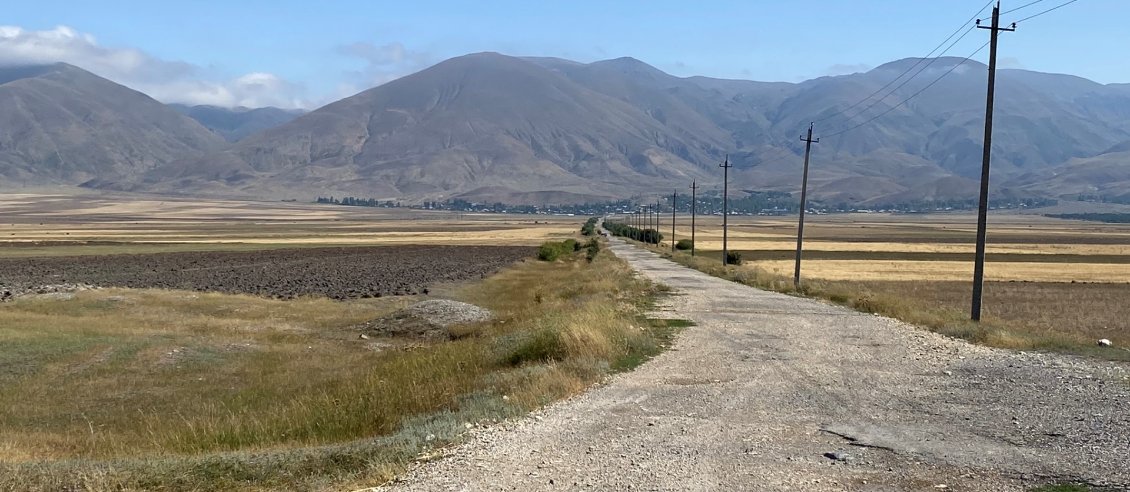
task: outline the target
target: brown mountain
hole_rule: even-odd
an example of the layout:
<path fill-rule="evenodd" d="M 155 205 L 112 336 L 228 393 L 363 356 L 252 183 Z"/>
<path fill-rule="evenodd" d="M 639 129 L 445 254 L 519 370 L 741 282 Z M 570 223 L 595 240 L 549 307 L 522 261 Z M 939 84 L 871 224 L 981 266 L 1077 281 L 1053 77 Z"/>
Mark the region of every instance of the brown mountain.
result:
<path fill-rule="evenodd" d="M 302 115 L 305 111 L 293 109 L 283 109 L 275 107 L 250 108 L 244 107 L 229 108 L 206 105 L 191 106 L 180 104 L 168 104 L 172 109 L 193 119 L 202 125 L 230 142 L 238 141 L 252 134 L 284 124 Z"/>
<path fill-rule="evenodd" d="M 717 164 L 727 153 L 735 167 L 731 174 L 735 189 L 797 191 L 800 175 L 800 133 L 814 120 L 820 143 L 814 146 L 811 177 L 812 197 L 822 201 L 872 204 L 972 198 L 981 161 L 985 65 L 953 58 L 899 60 L 864 73 L 814 79 L 799 84 L 674 77 L 635 59 L 623 58 L 584 64 L 555 58 L 520 58 L 482 52 L 452 59 L 417 73 L 352 96 L 223 147 L 187 129 L 113 134 L 113 139 L 93 138 L 93 130 L 59 118 L 29 117 L 54 135 L 66 135 L 102 152 L 123 154 L 99 159 L 73 175 L 102 177 L 91 185 L 158 192 L 312 199 L 315 195 L 356 196 L 412 201 L 455 198 L 516 203 L 578 202 L 666 192 L 695 178 L 708 189 L 721 183 Z M 1130 141 L 1130 85 L 1103 85 L 1073 76 L 1004 69 L 999 72 L 992 185 L 1010 196 L 1064 196 L 1090 189 L 1122 194 L 1120 186 L 1100 186 L 1120 164 L 1119 147 Z M 884 98 L 861 101 L 909 69 L 923 73 Z M 38 145 L 41 151 L 20 161 L 54 170 L 52 147 Z M 31 107 L 83 108 L 82 101 L 47 99 Z M 203 142 L 174 149 L 166 141 L 194 134 Z M 169 150 L 138 165 L 133 155 L 153 156 L 162 148 Z M 90 114 L 61 108 L 59 113 Z M 98 79 L 90 82 L 92 87 L 108 84 Z"/>
<path fill-rule="evenodd" d="M 218 149 L 224 141 L 192 120 L 143 94 L 94 75 L 71 65 L 60 63 L 55 65 L 24 67 L 0 67 L 0 180 L 9 183 L 38 184 L 78 184 L 93 180 L 119 180 L 135 178 L 147 171 L 185 156 Z"/>
<path fill-rule="evenodd" d="M 683 186 L 692 178 L 709 187 L 721 181 L 716 164 L 728 153 L 735 167 L 732 175 L 736 188 L 795 192 L 799 183 L 800 143 L 796 138 L 810 121 L 818 120 L 817 135 L 828 134 L 814 149 L 811 181 L 814 198 L 835 202 L 873 203 L 971 198 L 980 166 L 985 65 L 953 58 L 899 60 L 864 73 L 815 79 L 798 84 L 674 77 L 631 57 L 585 64 L 554 58 L 517 58 L 491 53 L 462 56 L 319 109 L 287 124 L 255 134 L 222 151 L 178 161 L 147 173 L 144 182 L 124 185 L 136 189 L 273 196 L 349 195 L 412 200 L 460 197 L 474 200 L 534 203 L 620 198 Z M 993 184 L 999 188 L 1050 195 L 1076 192 L 1079 186 L 1037 186 L 1025 180 L 1070 161 L 1094 157 L 1130 138 L 1130 87 L 1098 84 L 1077 77 L 1002 69 L 999 82 Z M 922 75 L 885 98 L 850 107 L 906 70 L 927 66 Z M 925 84 L 946 71 L 952 72 L 924 93 Z M 831 134 L 864 123 L 843 135 Z"/>
<path fill-rule="evenodd" d="M 242 140 L 228 150 L 167 165 L 148 174 L 144 188 L 168 191 L 185 190 L 259 195 L 312 194 L 440 198 L 462 195 L 499 200 L 537 200 L 556 194 L 574 201 L 617 197 L 654 186 L 675 186 L 693 179 L 708 179 L 708 172 L 692 163 L 713 161 L 728 142 L 727 133 L 717 129 L 676 132 L 637 106 L 585 87 L 537 64 L 491 52 L 451 59 L 436 66 L 320 108 L 289 123 Z"/>

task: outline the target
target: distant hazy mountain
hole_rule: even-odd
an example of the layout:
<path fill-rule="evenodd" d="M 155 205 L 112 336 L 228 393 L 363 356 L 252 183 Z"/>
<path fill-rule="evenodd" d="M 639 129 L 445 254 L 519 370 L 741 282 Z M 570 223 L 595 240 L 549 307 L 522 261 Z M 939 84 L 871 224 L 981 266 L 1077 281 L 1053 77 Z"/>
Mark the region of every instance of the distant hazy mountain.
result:
<path fill-rule="evenodd" d="M 189 106 L 181 104 L 170 104 L 169 106 L 181 113 L 192 118 L 204 126 L 231 142 L 240 140 L 254 133 L 281 125 L 290 121 L 303 114 L 304 110 L 287 110 L 274 107 L 252 108 L 241 107 L 231 108 L 225 108 L 205 105 Z"/>
<path fill-rule="evenodd" d="M 246 138 L 225 151 L 175 163 L 150 173 L 144 188 L 162 190 L 224 190 L 250 194 L 299 193 L 348 194 L 379 197 L 422 196 L 435 198 L 466 195 L 505 201 L 553 196 L 575 200 L 607 199 L 655 185 L 670 186 L 694 179 L 710 179 L 710 172 L 695 163 L 714 161 L 728 145 L 727 133 L 712 127 L 677 133 L 639 107 L 585 87 L 539 65 L 513 57 L 487 53 L 460 57 L 326 106 L 279 127 Z"/>
<path fill-rule="evenodd" d="M 312 199 L 315 195 L 348 195 L 409 201 L 452 198 L 537 204 L 612 199 L 685 188 L 693 178 L 706 188 L 720 185 L 719 161 L 729 154 L 734 188 L 796 192 L 800 179 L 800 135 L 813 120 L 820 143 L 814 145 L 810 185 L 813 197 L 827 202 L 882 203 L 974 197 L 981 161 L 986 66 L 956 58 L 898 60 L 864 73 L 814 79 L 797 84 L 675 77 L 630 57 L 584 64 L 555 58 L 520 58 L 482 52 L 455 58 L 258 132 L 223 148 L 166 107 L 161 121 L 180 122 L 183 128 L 161 130 L 154 123 L 123 125 L 134 131 L 98 137 L 114 125 L 93 126 L 34 114 L 21 120 L 30 131 L 80 139 L 86 147 L 118 152 L 123 156 L 83 162 L 85 176 L 103 177 L 92 185 L 143 191 Z M 999 194 L 1057 196 L 1093 193 L 1120 196 L 1130 193 L 1127 159 L 1130 155 L 1130 84 L 1103 85 L 1073 76 L 1017 70 L 999 71 L 992 182 Z M 275 110 L 237 112 L 192 108 L 207 125 L 235 140 L 238 132 L 283 117 Z M 148 102 L 104 107 L 101 114 L 147 114 L 155 101 L 80 71 L 86 78 L 68 78 L 67 90 L 101 94 L 106 84 Z M 90 97 L 46 97 L 25 107 L 55 107 L 59 114 L 82 115 Z M 36 144 L 38 154 L 18 153 L 26 169 L 52 170 L 55 146 Z M 906 71 L 926 70 L 882 100 L 863 100 Z M 24 135 L 0 125 L 0 139 Z M 948 71 L 949 75 L 923 92 L 926 85 Z"/>
<path fill-rule="evenodd" d="M 8 184 L 79 184 L 93 179 L 110 180 L 131 179 L 155 167 L 185 156 L 215 150 L 224 144 L 223 140 L 195 122 L 145 95 L 70 65 L 61 63 L 46 66 L 0 67 L 0 180 Z"/>
<path fill-rule="evenodd" d="M 824 138 L 814 149 L 811 186 L 816 199 L 861 203 L 973 197 L 981 160 L 985 65 L 954 58 L 931 59 L 925 73 L 882 101 L 848 108 L 909 68 L 926 66 L 917 59 L 898 60 L 865 73 L 815 79 L 797 84 L 675 77 L 629 57 L 586 64 L 554 58 L 518 58 L 483 52 L 457 58 L 330 105 L 243 140 L 228 149 L 154 169 L 138 187 L 157 191 L 192 190 L 257 195 L 287 194 L 305 196 L 321 194 L 540 202 L 601 199 L 667 191 L 695 178 L 708 187 L 720 181 L 717 163 L 728 153 L 736 167 L 732 175 L 737 188 L 795 191 L 799 185 L 799 136 L 810 121 L 817 121 L 817 137 L 862 123 L 917 92 L 943 71 L 954 70 L 942 81 L 886 115 L 845 134 Z M 993 184 L 1014 193 L 1053 195 L 1078 192 L 1080 186 L 1035 178 L 1054 168 L 1087 182 L 1088 170 L 1111 160 L 1096 157 L 1130 139 L 1130 85 L 1101 85 L 1077 77 L 1006 69 L 999 73 Z"/>

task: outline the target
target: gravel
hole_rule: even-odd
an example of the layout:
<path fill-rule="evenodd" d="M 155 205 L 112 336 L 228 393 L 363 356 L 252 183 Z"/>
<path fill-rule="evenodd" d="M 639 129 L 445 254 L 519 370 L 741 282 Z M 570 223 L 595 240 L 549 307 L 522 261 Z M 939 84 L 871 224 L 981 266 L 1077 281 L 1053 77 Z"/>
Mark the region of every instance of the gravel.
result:
<path fill-rule="evenodd" d="M 671 349 L 632 372 L 619 375 L 587 393 L 501 425 L 472 431 L 464 444 L 440 451 L 441 459 L 422 462 L 387 488 L 399 490 L 932 490 L 1022 491 L 1039 484 L 1063 481 L 1130 489 L 1130 411 L 1130 372 L 1127 365 L 1052 354 L 1016 352 L 978 346 L 934 334 L 891 319 L 858 313 L 817 301 L 756 290 L 693 271 L 616 241 L 611 248 L 645 275 L 677 291 L 658 306 L 656 316 L 691 319 L 697 325 L 684 331 Z"/>
<path fill-rule="evenodd" d="M 364 332 L 375 335 L 408 336 L 423 338 L 448 338 L 447 328 L 458 325 L 487 321 L 493 318 L 493 314 L 490 310 L 471 304 L 447 299 L 435 299 L 418 302 L 387 316 L 365 323 L 361 328 Z"/>

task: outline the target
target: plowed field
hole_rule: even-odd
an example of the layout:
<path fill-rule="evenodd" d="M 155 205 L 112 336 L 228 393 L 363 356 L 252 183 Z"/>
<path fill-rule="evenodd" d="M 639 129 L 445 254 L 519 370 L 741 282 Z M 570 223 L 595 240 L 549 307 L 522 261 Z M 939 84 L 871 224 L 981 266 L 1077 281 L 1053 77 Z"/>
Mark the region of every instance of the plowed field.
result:
<path fill-rule="evenodd" d="M 104 287 L 161 288 L 251 294 L 284 299 L 307 295 L 342 299 L 419 294 L 432 285 L 480 278 L 532 254 L 535 248 L 504 246 L 382 246 L 369 247 L 285 249 L 243 252 L 202 252 L 0 259 L 0 286 L 13 289 L 56 284 L 90 284 Z"/>

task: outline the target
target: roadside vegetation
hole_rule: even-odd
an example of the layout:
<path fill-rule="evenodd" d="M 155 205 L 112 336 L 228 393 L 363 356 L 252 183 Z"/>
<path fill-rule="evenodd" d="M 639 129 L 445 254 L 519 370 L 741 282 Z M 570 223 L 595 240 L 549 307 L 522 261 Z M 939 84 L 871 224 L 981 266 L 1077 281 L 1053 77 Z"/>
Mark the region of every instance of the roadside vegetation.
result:
<path fill-rule="evenodd" d="M 561 246 L 554 261 L 527 261 L 486 279 L 449 292 L 451 297 L 493 310 L 493 321 L 449 328 L 450 340 L 435 342 L 358 337 L 357 324 L 388 314 L 416 299 L 411 297 L 334 301 L 318 297 L 283 301 L 248 296 L 157 290 L 106 289 L 80 292 L 74 299 L 23 299 L 0 305 L 0 455 L 0 490 L 298 490 L 377 484 L 394 476 L 413 460 L 426 459 L 433 448 L 457 441 L 468 428 L 511 417 L 579 392 L 613 372 L 628 369 L 659 352 L 680 324 L 644 320 L 642 312 L 660 289 L 632 275 L 627 265 L 598 247 L 594 250 Z"/>
<path fill-rule="evenodd" d="M 715 276 L 766 290 L 823 299 L 861 311 L 895 318 L 947 335 L 999 348 L 1054 351 L 1085 355 L 1114 360 L 1130 361 L 1130 325 L 1130 304 L 1125 303 L 1126 285 L 1105 283 L 1026 282 L 986 282 L 982 322 L 969 321 L 970 287 L 967 282 L 941 281 L 850 281 L 802 280 L 799 288 L 794 287 L 792 279 L 763 269 L 753 262 L 740 266 L 722 266 L 719 251 L 700 251 L 696 257 L 679 251 L 673 255 L 667 248 L 653 248 L 656 252 L 679 263 Z M 1114 347 L 1098 347 L 1098 339 L 1111 339 Z"/>
<path fill-rule="evenodd" d="M 649 244 L 658 245 L 663 239 L 663 235 L 655 229 L 647 228 L 641 229 L 621 223 L 610 222 L 606 222 L 603 227 L 615 236 L 622 237 Z"/>

